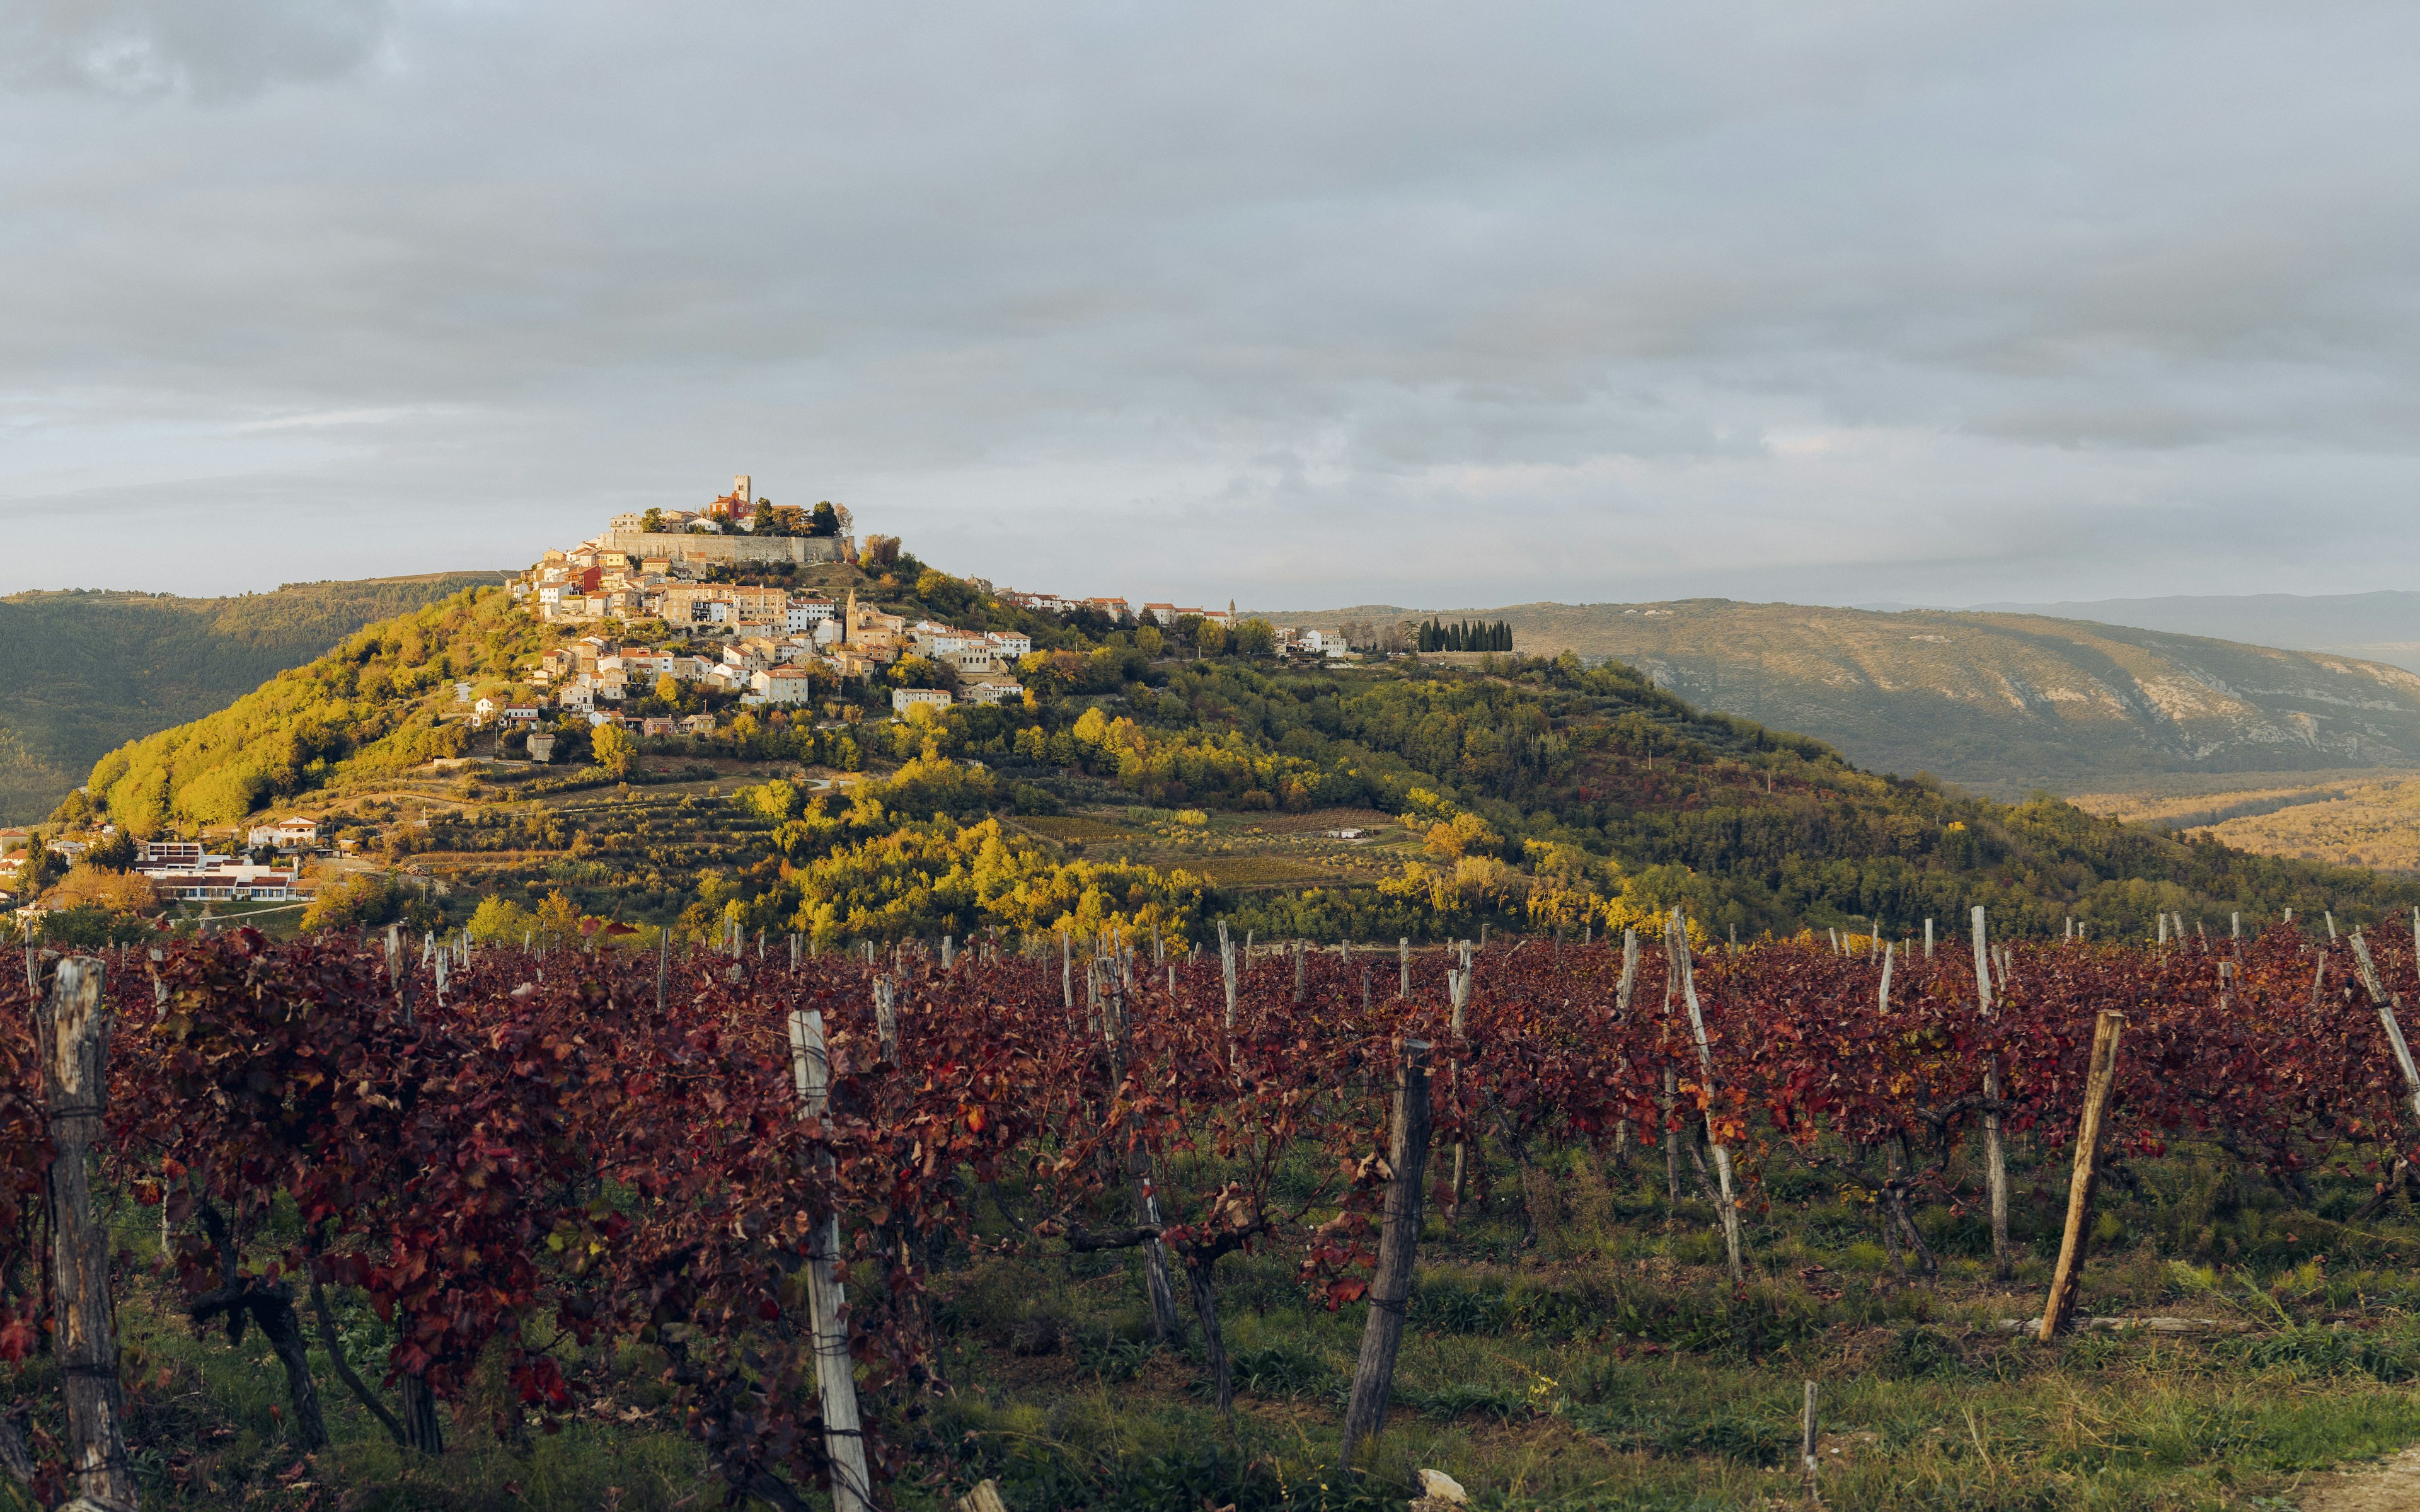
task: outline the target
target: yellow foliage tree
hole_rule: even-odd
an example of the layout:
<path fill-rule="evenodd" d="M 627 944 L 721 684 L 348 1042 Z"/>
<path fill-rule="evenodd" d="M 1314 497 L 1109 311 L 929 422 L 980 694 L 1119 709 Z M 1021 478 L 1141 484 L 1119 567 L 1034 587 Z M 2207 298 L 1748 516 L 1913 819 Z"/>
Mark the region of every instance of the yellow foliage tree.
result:
<path fill-rule="evenodd" d="M 80 862 L 56 886 L 47 900 L 51 906 L 60 908 L 97 907 L 119 916 L 131 916 L 148 912 L 157 905 L 157 896 L 150 880 L 139 873 L 116 872 Z"/>
<path fill-rule="evenodd" d="M 561 890 L 553 890 L 541 903 L 535 914 L 535 926 L 540 943 L 552 947 L 576 946 L 581 942 L 581 916 Z"/>
<path fill-rule="evenodd" d="M 470 920 L 469 928 L 474 939 L 491 943 L 519 945 L 538 927 L 535 916 L 513 901 L 497 895 L 490 895 L 483 899 Z"/>

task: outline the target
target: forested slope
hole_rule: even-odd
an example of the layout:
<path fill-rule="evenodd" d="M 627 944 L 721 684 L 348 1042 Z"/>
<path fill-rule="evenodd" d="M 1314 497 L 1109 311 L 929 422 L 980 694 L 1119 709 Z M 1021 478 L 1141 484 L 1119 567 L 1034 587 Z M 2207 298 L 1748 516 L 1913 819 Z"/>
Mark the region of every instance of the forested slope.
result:
<path fill-rule="evenodd" d="M 30 823 L 53 808 L 102 753 L 125 741 L 208 715 L 286 669 L 309 660 L 365 624 L 384 620 L 498 575 L 458 573 L 402 579 L 287 584 L 273 592 L 209 599 L 110 592 L 39 592 L 0 597 L 0 823 Z"/>

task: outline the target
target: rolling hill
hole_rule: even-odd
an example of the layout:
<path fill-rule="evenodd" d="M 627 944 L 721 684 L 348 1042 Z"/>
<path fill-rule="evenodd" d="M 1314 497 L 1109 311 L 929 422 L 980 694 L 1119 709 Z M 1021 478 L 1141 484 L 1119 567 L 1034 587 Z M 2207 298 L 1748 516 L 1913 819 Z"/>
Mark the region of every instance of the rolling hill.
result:
<path fill-rule="evenodd" d="M 39 820 L 82 781 L 99 756 L 127 741 L 216 711 L 279 672 L 308 661 L 365 625 L 398 615 L 477 583 L 499 581 L 502 573 L 468 572 L 379 579 L 287 584 L 273 592 L 209 599 L 120 592 L 34 592 L 0 598 L 0 823 L 22 824 Z"/>
<path fill-rule="evenodd" d="M 2317 595 L 2284 594 L 2192 595 L 2047 603 L 1998 603 L 1970 606 L 1978 611 L 2038 614 L 2366 658 L 2420 672 L 2420 592 L 2382 591 L 2361 594 Z"/>
<path fill-rule="evenodd" d="M 1287 618 L 1310 625 L 1436 612 L 1509 621 L 1520 652 L 1618 658 L 1695 702 L 1830 741 L 1861 767 L 1896 772 L 1924 771 L 2004 796 L 2039 787 L 2063 792 L 2173 772 L 2297 771 L 2420 764 L 2420 674 L 2373 661 L 2037 615 L 1922 609 L 1890 612 L 1704 599 L 1651 604 L 1533 605 L 1434 611 L 1367 606 Z"/>
<path fill-rule="evenodd" d="M 579 715 L 560 717 L 555 765 L 498 764 L 472 748 L 452 684 L 504 682 L 580 627 L 544 625 L 492 590 L 464 593 L 365 629 L 209 716 L 111 750 L 57 816 L 66 825 L 105 817 L 142 834 L 225 827 L 289 805 L 444 884 L 426 919 L 462 923 L 486 895 L 535 909 L 561 888 L 579 911 L 714 933 L 725 921 L 821 940 L 1045 930 L 1165 903 L 1275 939 L 1468 938 L 1481 929 L 1646 920 L 1678 902 L 1720 933 L 1953 918 L 1978 903 L 2017 933 L 2060 933 L 2072 918 L 2103 938 L 2146 930 L 2157 914 L 2337 910 L 2351 918 L 2401 917 L 2420 900 L 2417 883 L 2245 854 L 2098 820 L 2055 798 L 1999 805 L 1925 780 L 1859 772 L 1823 743 L 1696 707 L 1627 667 L 1530 660 L 1498 669 L 1418 662 L 1309 667 L 1035 617 L 1017 620 L 1044 648 L 1023 670 L 1032 698 L 892 721 L 888 682 L 833 686 L 818 718 L 737 708 L 732 694 L 675 687 L 680 705 L 723 715 L 712 735 L 647 737 L 604 761 Z M 881 601 L 890 611 L 962 622 L 1016 611 L 967 582 L 906 562 Z M 1347 846 L 1307 851 L 1292 833 L 1372 825 Z M 626 717 L 663 713 L 653 692 L 625 703 Z M 990 827 L 1023 814 L 1029 845 Z"/>

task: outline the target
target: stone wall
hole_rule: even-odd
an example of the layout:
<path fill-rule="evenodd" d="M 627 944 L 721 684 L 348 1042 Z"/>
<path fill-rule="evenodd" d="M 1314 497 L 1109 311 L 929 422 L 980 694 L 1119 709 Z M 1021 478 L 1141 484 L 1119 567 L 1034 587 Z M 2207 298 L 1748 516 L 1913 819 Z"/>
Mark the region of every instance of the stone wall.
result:
<path fill-rule="evenodd" d="M 611 531 L 602 538 L 605 548 L 625 552 L 635 561 L 648 557 L 721 564 L 777 563 L 803 564 L 846 561 L 854 543 L 847 537 L 768 537 Z"/>

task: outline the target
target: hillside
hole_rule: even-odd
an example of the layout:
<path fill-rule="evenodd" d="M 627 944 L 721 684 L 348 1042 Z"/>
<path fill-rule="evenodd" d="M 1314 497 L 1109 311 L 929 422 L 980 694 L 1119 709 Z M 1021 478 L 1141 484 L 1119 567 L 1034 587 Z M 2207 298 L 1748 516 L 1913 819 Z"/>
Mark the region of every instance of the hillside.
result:
<path fill-rule="evenodd" d="M 2040 787 L 2062 792 L 2178 772 L 2301 771 L 2420 762 L 2420 674 L 2354 658 L 2030 615 L 1928 610 L 1888 612 L 1713 600 L 1632 605 L 1535 604 L 1465 612 L 1510 622 L 1522 653 L 1616 657 L 1697 702 L 1823 738 L 1869 769 L 1933 774 L 2008 797 Z M 1404 611 L 1367 606 L 1299 617 L 1306 624 L 1377 619 Z"/>
<path fill-rule="evenodd" d="M 711 932 L 721 920 L 827 941 L 1141 918 L 1198 921 L 1211 909 L 1266 937 L 1439 938 L 1497 928 L 1642 920 L 1680 901 L 1714 928 L 1756 931 L 1954 916 L 1979 901 L 2018 932 L 2057 933 L 2070 916 L 2104 933 L 2145 931 L 2157 911 L 2273 918 L 2285 906 L 2375 918 L 2420 903 L 2420 887 L 2125 828 L 2050 799 L 2004 808 L 1917 780 L 1862 773 L 1821 742 L 1697 708 L 1625 668 L 1510 658 L 1494 670 L 1415 663 L 1301 668 L 1174 643 L 1153 629 L 1099 633 L 1040 624 L 1023 673 L 1033 702 L 953 707 L 939 717 L 891 722 L 887 686 L 840 685 L 810 716 L 721 705 L 715 734 L 645 741 L 605 772 L 581 721 L 567 719 L 554 769 L 491 762 L 491 737 L 467 738 L 451 684 L 497 687 L 569 631 L 539 625 L 489 590 L 464 594 L 365 630 L 215 715 L 110 752 L 91 777 L 105 813 L 139 831 L 230 825 L 269 806 L 302 810 L 457 889 L 438 909 L 460 923 L 481 892 L 530 910 L 559 889 L 582 911 Z M 1012 612 L 964 582 L 908 563 L 884 584 L 886 607 L 967 621 Z M 1332 825 L 1368 828 L 1341 846 L 1308 834 Z"/>
<path fill-rule="evenodd" d="M 271 593 L 206 599 L 113 592 L 38 592 L 0 597 L 0 824 L 27 824 L 48 812 L 102 753 L 123 742 L 210 714 L 284 670 L 316 657 L 352 631 L 501 575 L 452 573 L 396 579 L 287 584 Z"/>
<path fill-rule="evenodd" d="M 2393 872 L 2420 872 L 2420 772 L 2363 769 L 2301 777 L 2284 783 L 2272 777 L 2172 778 L 2124 791 L 2077 795 L 2073 801 L 2086 811 L 2177 831 L 2198 830 L 2244 851 Z"/>
<path fill-rule="evenodd" d="M 2420 671 L 2420 592 L 2381 591 L 2363 594 L 2304 595 L 2277 594 L 2229 595 L 2189 595 L 2044 603 L 1998 603 L 1970 606 L 1978 611 L 2037 614 L 2366 658 Z"/>

